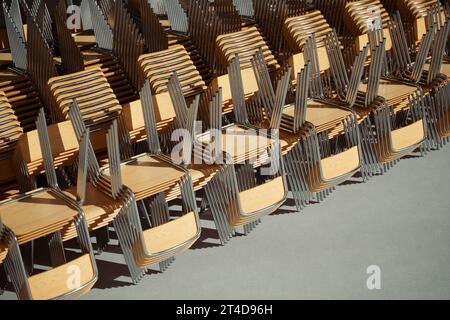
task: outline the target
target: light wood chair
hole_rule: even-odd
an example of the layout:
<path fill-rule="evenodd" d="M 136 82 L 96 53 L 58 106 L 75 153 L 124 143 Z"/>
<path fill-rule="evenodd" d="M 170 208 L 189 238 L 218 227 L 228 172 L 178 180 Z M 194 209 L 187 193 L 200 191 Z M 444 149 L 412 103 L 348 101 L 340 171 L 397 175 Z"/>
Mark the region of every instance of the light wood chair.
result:
<path fill-rule="evenodd" d="M 315 197 L 319 202 L 329 195 L 336 186 L 352 177 L 360 168 L 363 162 L 359 140 L 358 118 L 351 108 L 353 102 L 347 98 L 348 104 L 337 101 L 308 99 L 309 86 L 315 81 L 311 76 L 312 63 L 310 61 L 298 74 L 295 103 L 285 106 L 283 113 L 284 122 L 281 128 L 284 132 L 280 136 L 290 142 L 286 147 L 286 165 L 290 186 L 297 208 L 301 209 Z M 366 52 L 365 50 L 355 62 L 352 80 L 360 77 Z M 352 95 L 352 90 L 348 89 L 348 98 Z M 336 126 L 339 126 L 339 134 L 336 134 Z M 335 139 L 335 143 L 331 143 L 331 139 Z"/>
<path fill-rule="evenodd" d="M 368 80 L 363 87 L 368 89 L 363 91 L 360 101 L 356 103 L 357 108 L 366 108 L 365 105 L 370 105 L 371 115 L 361 123 L 362 141 L 364 147 L 366 163 L 370 177 L 372 174 L 371 169 L 376 173 L 383 173 L 390 168 L 402 157 L 409 154 L 422 145 L 426 136 L 426 126 L 424 114 L 423 92 L 418 87 L 414 90 L 403 92 L 397 88 L 415 88 L 413 86 L 381 79 L 381 70 L 383 56 L 385 52 L 384 41 L 372 52 L 374 62 L 370 67 Z M 392 100 L 398 98 L 400 94 L 405 94 L 407 100 L 401 107 Z M 391 88 L 391 97 L 382 88 Z"/>
<path fill-rule="evenodd" d="M 16 158 L 20 160 L 22 168 L 18 175 L 18 180 L 25 184 L 25 188 L 38 185 L 35 180 L 31 183 L 27 183 L 26 180 L 36 179 L 39 174 L 45 173 L 47 177 L 56 177 L 46 183 L 54 188 L 62 190 L 66 196 L 77 202 L 84 212 L 89 231 L 94 231 L 109 225 L 118 213 L 121 207 L 121 202 L 114 200 L 111 195 L 107 195 L 98 190 L 95 185 L 98 174 L 95 169 L 99 165 L 91 164 L 88 169 L 84 159 L 87 155 L 87 147 L 92 148 L 88 130 L 81 136 L 79 131 L 75 130 L 70 120 L 49 126 L 41 123 L 37 130 L 28 132 L 25 140 L 21 140 L 20 148 L 16 149 Z M 76 237 L 76 228 L 72 226 L 63 230 L 61 235 L 63 242 Z M 97 237 L 97 244 L 98 252 L 102 250 L 106 244 Z M 57 175 L 56 170 L 64 172 L 63 175 Z M 30 164 L 29 159 L 33 159 L 34 167 Z M 87 182 L 88 170 L 91 183 Z M 66 178 L 61 184 L 61 176 Z M 90 162 L 94 161 L 91 156 Z"/>
<path fill-rule="evenodd" d="M 150 151 L 132 157 L 124 161 L 120 160 L 118 145 L 117 121 L 109 129 L 107 137 L 109 164 L 101 169 L 97 187 L 104 192 L 112 194 L 115 199 L 122 199 L 125 209 L 121 210 L 114 221 L 114 225 L 127 263 L 134 283 L 138 282 L 149 266 L 159 262 L 162 270 L 166 269 L 173 260 L 174 256 L 188 249 L 199 237 L 201 228 L 197 210 L 192 182 L 189 172 L 185 167 L 174 163 L 171 158 L 161 153 L 156 126 L 156 120 L 149 80 L 141 91 L 141 102 L 147 134 L 145 138 Z M 185 215 L 177 219 L 170 220 L 167 201 L 181 197 Z M 137 206 L 142 214 L 146 217 L 145 222 L 151 227 L 143 230 Z M 197 107 L 195 103 L 190 109 L 189 118 L 195 120 Z"/>
<path fill-rule="evenodd" d="M 95 151 L 100 160 L 106 158 L 106 142 L 105 137 L 106 131 L 113 120 L 119 118 L 122 108 L 105 75 L 100 68 L 93 68 L 88 70 L 61 76 L 50 78 L 47 83 L 52 94 L 53 103 L 58 111 L 60 121 L 67 120 L 69 112 L 74 100 L 76 99 L 84 122 L 91 130 L 91 140 Z M 125 148 L 121 148 L 123 152 L 127 152 Z"/>
<path fill-rule="evenodd" d="M 47 45 L 40 30 L 38 30 L 33 23 L 33 27 L 28 28 L 27 21 L 22 21 L 22 12 L 18 1 L 14 0 L 8 5 L 6 1 L 3 4 L 4 19 L 11 57 L 7 64 L 3 66 L 0 72 L 0 89 L 8 99 L 13 108 L 22 128 L 26 131 L 34 129 L 35 120 L 39 109 L 44 106 L 41 99 L 45 94 L 45 92 L 40 91 L 40 75 L 39 71 L 54 71 L 51 60 L 48 56 L 41 59 L 42 55 L 45 50 L 49 56 L 48 49 L 41 47 Z M 45 65 L 45 67 L 39 70 L 33 69 L 39 62 L 41 67 Z M 33 33 L 32 37 L 27 36 L 30 32 Z M 41 7 L 46 5 L 41 2 Z"/>
<path fill-rule="evenodd" d="M 250 125 L 245 101 L 239 56 L 236 56 L 229 65 L 228 72 L 233 100 L 235 123 L 222 126 L 222 111 L 221 88 L 214 94 L 210 96 L 209 105 L 210 124 L 209 130 L 196 137 L 197 143 L 202 148 L 195 148 L 202 156 L 209 155 L 208 161 L 214 163 L 223 163 L 219 171 L 205 187 L 205 191 L 222 244 L 230 240 L 235 233 L 235 228 L 242 227 L 247 235 L 259 222 L 262 217 L 272 213 L 284 203 L 288 191 L 279 141 L 277 137 L 272 136 L 273 132 L 267 133 L 267 129 L 277 131 L 280 125 L 282 108 L 285 100 L 291 73 L 287 72 L 279 83 L 276 93 L 271 104 L 265 105 L 267 117 L 263 124 L 258 127 Z M 272 167 L 265 170 L 260 172 L 270 171 L 261 178 L 265 181 L 261 184 L 256 183 L 255 168 L 263 166 L 267 163 Z M 266 64 L 262 51 L 260 51 L 258 63 Z M 260 99 L 266 99 L 261 91 Z"/>

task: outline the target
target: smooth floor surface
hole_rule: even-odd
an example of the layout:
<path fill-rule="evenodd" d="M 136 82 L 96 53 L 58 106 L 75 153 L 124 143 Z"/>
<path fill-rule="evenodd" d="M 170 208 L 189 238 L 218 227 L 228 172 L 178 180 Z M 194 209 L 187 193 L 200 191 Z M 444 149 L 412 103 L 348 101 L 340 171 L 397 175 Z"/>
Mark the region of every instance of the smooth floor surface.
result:
<path fill-rule="evenodd" d="M 217 235 L 208 214 L 203 216 L 203 236 L 193 249 L 179 256 L 165 273 L 151 272 L 137 285 L 132 285 L 116 240 L 112 240 L 113 245 L 97 258 L 101 277 L 95 287 L 84 299 L 435 299 L 450 299 L 450 146 L 421 157 L 412 156 L 405 158 L 386 174 L 372 178 L 368 183 L 361 183 L 359 178 L 340 186 L 322 203 L 311 205 L 297 214 L 291 200 L 274 215 L 265 218 L 260 225 L 247 236 L 236 236 L 225 247 L 218 244 Z M 368 290 L 367 283 L 369 266 L 379 266 L 381 289 Z M 6 291 L 0 299 L 15 299 L 15 294 Z"/>

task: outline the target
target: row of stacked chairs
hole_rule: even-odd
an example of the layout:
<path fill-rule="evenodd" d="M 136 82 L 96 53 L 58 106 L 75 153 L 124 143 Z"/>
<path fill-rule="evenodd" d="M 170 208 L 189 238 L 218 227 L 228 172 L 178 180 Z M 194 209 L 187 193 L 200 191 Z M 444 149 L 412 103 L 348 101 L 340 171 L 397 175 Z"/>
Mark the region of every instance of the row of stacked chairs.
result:
<path fill-rule="evenodd" d="M 210 209 L 221 244 L 225 245 L 238 231 L 248 235 L 264 217 L 277 211 L 290 196 L 299 212 L 314 201 L 322 201 L 340 184 L 359 175 L 364 182 L 389 170 L 403 157 L 415 152 L 422 155 L 439 149 L 450 140 L 449 30 L 450 7 L 447 1 L 253 0 L 83 0 L 79 3 L 81 24 L 70 30 L 66 21 L 68 5 L 62 0 L 51 10 L 44 1 L 2 0 L 5 25 L 2 33 L 0 96 L 0 291 L 9 284 L 19 299 L 64 299 L 81 297 L 95 285 L 99 275 L 95 257 L 110 246 L 110 231 L 114 230 L 133 283 L 137 284 L 154 264 L 166 271 L 176 256 L 192 247 L 202 235 L 201 216 Z M 48 268 L 37 268 L 35 246 L 49 251 Z"/>

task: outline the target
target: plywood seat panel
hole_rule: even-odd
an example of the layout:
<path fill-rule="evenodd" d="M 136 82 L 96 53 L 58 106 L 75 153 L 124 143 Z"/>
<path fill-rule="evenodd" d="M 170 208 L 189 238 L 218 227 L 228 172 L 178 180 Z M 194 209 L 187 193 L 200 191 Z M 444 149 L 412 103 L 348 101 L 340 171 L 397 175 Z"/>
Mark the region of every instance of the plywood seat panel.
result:
<path fill-rule="evenodd" d="M 378 95 L 385 98 L 386 100 L 390 101 L 402 98 L 402 100 L 406 98 L 410 95 L 416 92 L 419 89 L 415 86 L 409 85 L 402 83 L 398 82 L 394 82 L 386 79 L 381 79 L 379 88 Z M 363 92 L 367 92 L 367 84 L 361 83 L 359 90 Z"/>
<path fill-rule="evenodd" d="M 322 172 L 323 178 L 327 180 L 331 180 L 352 172 L 358 169 L 360 165 L 359 151 L 357 145 L 345 151 L 329 157 L 325 158 L 321 160 Z"/>
<path fill-rule="evenodd" d="M 126 163 L 121 163 L 122 182 L 136 193 L 145 192 L 149 190 L 159 190 L 159 187 L 174 184 L 179 181 L 184 177 L 185 173 L 184 171 L 161 160 L 151 156 L 145 155 Z M 104 172 L 107 177 L 109 174 L 109 168 L 104 171 Z M 158 193 L 164 190 L 156 191 Z"/>
<path fill-rule="evenodd" d="M 52 146 L 52 153 L 55 158 L 64 153 L 70 153 L 74 150 L 79 150 L 79 145 L 73 127 L 70 121 L 64 121 L 48 126 L 49 137 L 51 137 Z M 39 138 L 37 130 L 33 130 L 23 134 L 18 141 L 16 148 L 17 148 L 17 152 L 20 152 L 22 158 L 26 163 L 43 162 Z"/>
<path fill-rule="evenodd" d="M 84 254 L 82 256 L 62 265 L 52 269 L 32 276 L 28 278 L 30 289 L 34 300 L 48 300 L 70 292 L 76 288 L 69 289 L 70 279 L 72 273 L 68 271 L 75 270 L 79 271 L 80 278 L 80 287 L 87 284 L 94 279 L 94 268 L 89 254 Z"/>
<path fill-rule="evenodd" d="M 42 236 L 59 230 L 61 225 L 68 224 L 78 215 L 79 212 L 70 207 L 62 200 L 49 190 L 43 190 L 34 193 L 24 199 L 10 202 L 0 206 L 0 215 L 4 224 L 14 232 L 20 243 L 22 238 L 29 240 L 27 235 L 31 234 L 35 237 Z M 42 234 L 41 230 L 47 231 Z"/>
<path fill-rule="evenodd" d="M 278 177 L 270 181 L 245 191 L 239 192 L 239 196 L 241 204 L 242 209 L 245 214 L 251 214 L 269 207 L 283 200 L 285 193 L 283 179 L 282 177 Z"/>
<path fill-rule="evenodd" d="M 244 94 L 247 97 L 253 96 L 259 90 L 255 75 L 253 69 L 249 68 L 241 70 L 241 73 L 243 82 Z M 225 103 L 232 102 L 231 85 L 230 87 L 229 75 L 223 75 L 216 78 L 212 80 L 212 86 L 217 90 L 222 87 L 222 101 Z"/>
<path fill-rule="evenodd" d="M 421 120 L 414 123 L 396 130 L 393 130 L 391 134 L 393 147 L 396 150 L 401 150 L 408 147 L 413 146 L 422 142 L 425 137 L 424 125 L 423 120 Z"/>
<path fill-rule="evenodd" d="M 157 254 L 164 251 L 169 250 L 194 238 L 198 231 L 197 222 L 194 211 L 163 224 L 144 231 L 144 242 L 145 242 L 147 251 L 151 254 Z"/>
<path fill-rule="evenodd" d="M 82 207 L 89 225 L 103 216 L 107 216 L 116 215 L 119 211 L 122 205 L 120 201 L 115 200 L 111 197 L 102 192 L 95 187 L 91 183 L 87 184 L 86 197 Z M 64 190 L 66 192 L 75 199 L 77 194 L 76 186 L 68 189 Z"/>
<path fill-rule="evenodd" d="M 153 96 L 154 109 L 157 125 L 161 124 L 165 125 L 172 122 L 176 116 L 175 112 L 170 96 L 168 92 L 164 93 L 161 93 Z M 124 120 L 126 126 L 130 133 L 136 130 L 139 131 L 145 128 L 144 119 L 140 99 L 126 104 L 123 106 L 123 110 L 121 115 Z"/>

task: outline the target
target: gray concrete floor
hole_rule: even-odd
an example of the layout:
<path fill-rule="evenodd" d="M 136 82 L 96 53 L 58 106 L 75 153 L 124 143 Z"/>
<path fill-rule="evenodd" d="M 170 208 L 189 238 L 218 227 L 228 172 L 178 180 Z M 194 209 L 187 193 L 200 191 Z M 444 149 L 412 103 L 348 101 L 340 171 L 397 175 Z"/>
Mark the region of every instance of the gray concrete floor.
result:
<path fill-rule="evenodd" d="M 131 284 L 119 249 L 114 245 L 97 258 L 101 277 L 95 287 L 84 299 L 450 299 L 450 146 L 431 153 L 422 158 L 413 156 L 404 159 L 385 175 L 376 177 L 364 184 L 357 181 L 339 186 L 335 192 L 322 203 L 311 205 L 298 214 L 290 201 L 274 215 L 264 218 L 262 222 L 250 235 L 234 237 L 225 247 L 218 245 L 217 236 L 207 216 L 204 221 L 203 236 L 195 248 L 179 256 L 166 272 L 147 275 L 137 286 Z M 381 270 L 381 290 L 368 290 L 366 284 L 368 276 L 366 270 L 369 265 L 378 265 Z M 11 292 L 6 292 L 0 299 L 16 298 Z"/>

